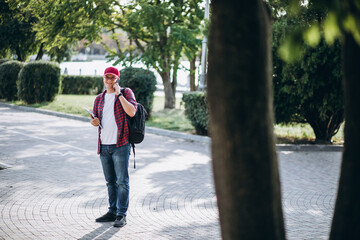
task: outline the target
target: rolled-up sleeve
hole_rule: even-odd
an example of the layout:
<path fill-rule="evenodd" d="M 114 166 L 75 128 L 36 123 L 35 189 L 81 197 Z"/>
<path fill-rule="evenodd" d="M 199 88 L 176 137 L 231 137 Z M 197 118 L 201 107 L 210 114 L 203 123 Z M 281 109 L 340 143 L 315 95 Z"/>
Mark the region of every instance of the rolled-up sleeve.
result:
<path fill-rule="evenodd" d="M 133 92 L 130 88 L 126 88 L 124 92 L 124 96 L 129 103 L 131 103 L 137 110 L 137 104 L 135 96 Z"/>

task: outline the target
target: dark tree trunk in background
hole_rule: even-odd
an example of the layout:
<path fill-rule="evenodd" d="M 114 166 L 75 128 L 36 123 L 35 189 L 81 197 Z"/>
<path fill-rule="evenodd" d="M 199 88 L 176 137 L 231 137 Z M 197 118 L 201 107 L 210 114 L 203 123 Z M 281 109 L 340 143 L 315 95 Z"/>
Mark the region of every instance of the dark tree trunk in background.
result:
<path fill-rule="evenodd" d="M 37 60 L 37 61 L 42 59 L 42 58 L 44 54 L 44 49 L 43 48 L 44 44 L 42 42 L 41 44 L 35 60 Z"/>
<path fill-rule="evenodd" d="M 331 144 L 331 140 L 334 135 L 339 131 L 340 127 L 344 120 L 344 110 L 342 109 L 337 110 L 339 111 L 334 112 L 331 114 L 329 113 L 327 118 L 322 120 L 319 116 L 320 115 L 319 111 L 307 111 L 304 115 L 308 123 L 309 123 L 313 130 L 316 138 L 316 143 L 321 144 Z"/>
<path fill-rule="evenodd" d="M 345 116 L 344 147 L 338 193 L 335 208 L 330 237 L 331 240 L 344 239 L 359 239 L 360 233 L 360 109 L 359 105 L 360 99 L 360 70 L 359 66 L 360 60 L 360 47 L 351 35 L 345 35 L 345 40 L 343 48 L 344 85 L 345 99 Z"/>
<path fill-rule="evenodd" d="M 24 62 L 25 61 L 25 57 L 24 57 L 20 48 L 18 47 L 16 47 L 16 51 L 15 49 L 16 53 L 18 62 L 19 61 Z"/>
<path fill-rule="evenodd" d="M 164 73 L 160 73 L 160 75 L 162 79 L 164 87 L 165 101 L 164 109 L 171 109 L 175 108 L 175 94 L 173 91 L 172 85 L 170 79 L 170 73 L 166 72 L 162 72 Z"/>
<path fill-rule="evenodd" d="M 240 1 L 220 0 L 213 0 L 209 46 L 208 97 L 210 113 L 210 134 L 212 138 L 212 150 L 213 166 L 217 199 L 220 215 L 221 230 L 223 239 L 285 239 L 285 233 L 282 209 L 279 174 L 273 130 L 272 71 L 270 45 L 270 22 L 262 0 L 244 0 Z"/>
<path fill-rule="evenodd" d="M 172 108 L 175 108 L 176 100 L 176 96 L 177 80 L 177 74 L 179 66 L 180 54 L 179 54 L 174 61 L 173 65 L 172 78 L 171 86 L 172 88 L 174 103 L 174 107 Z"/>
<path fill-rule="evenodd" d="M 195 80 L 196 64 L 196 57 L 194 57 L 190 62 L 190 91 L 196 91 L 197 89 L 195 84 Z"/>
<path fill-rule="evenodd" d="M 174 109 L 175 107 L 175 94 L 172 82 L 171 83 L 170 68 L 170 57 L 166 55 L 162 55 L 161 60 L 162 64 L 161 65 L 161 70 L 162 71 L 158 70 L 159 75 L 161 76 L 164 88 L 165 101 L 164 108 L 167 109 Z M 175 85 L 175 89 L 176 91 L 176 87 Z"/>

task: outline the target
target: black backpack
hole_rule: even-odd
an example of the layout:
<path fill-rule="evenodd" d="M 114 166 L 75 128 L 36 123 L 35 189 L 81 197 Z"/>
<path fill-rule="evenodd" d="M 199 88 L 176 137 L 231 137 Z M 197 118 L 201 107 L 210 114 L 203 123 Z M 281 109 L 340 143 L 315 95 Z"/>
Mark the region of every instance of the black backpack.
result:
<path fill-rule="evenodd" d="M 127 115 L 126 114 L 129 131 L 129 142 L 133 149 L 134 159 L 134 168 L 136 168 L 135 159 L 135 144 L 138 144 L 142 142 L 144 138 L 145 134 L 145 121 L 148 114 L 145 108 L 142 104 L 138 103 L 137 104 L 137 110 L 134 116 L 135 117 L 131 117 Z M 122 93 L 124 94 L 125 89 L 121 89 Z"/>
<path fill-rule="evenodd" d="M 127 114 L 127 118 L 129 130 L 129 142 L 132 144 L 138 144 L 142 142 L 144 138 L 145 132 L 145 121 L 148 114 L 143 105 L 139 103 L 137 103 L 137 109 L 136 113 L 134 117 L 129 117 Z"/>

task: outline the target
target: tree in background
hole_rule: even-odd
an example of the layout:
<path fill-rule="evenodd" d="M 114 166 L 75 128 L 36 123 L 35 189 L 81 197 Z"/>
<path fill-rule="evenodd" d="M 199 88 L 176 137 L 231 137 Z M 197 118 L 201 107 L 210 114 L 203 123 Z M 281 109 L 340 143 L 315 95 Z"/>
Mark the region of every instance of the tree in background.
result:
<path fill-rule="evenodd" d="M 167 1 L 151 1 L 139 0 L 129 1 L 124 5 L 115 0 L 81 0 L 77 1 L 69 0 L 2 0 L 2 8 L 9 7 L 2 12 L 14 11 L 19 17 L 23 21 L 31 17 L 33 23 L 28 25 L 32 38 L 21 36 L 22 40 L 27 41 L 28 45 L 14 41 L 14 49 L 19 48 L 29 51 L 27 55 L 37 52 L 36 60 L 40 60 L 46 52 L 54 60 L 61 61 L 69 55 L 71 49 L 78 41 L 86 39 L 89 43 L 96 41 L 101 41 L 101 33 L 105 28 L 110 32 L 117 45 L 117 49 L 109 52 L 109 59 L 117 59 L 115 65 L 122 61 L 126 64 L 141 61 L 145 64 L 154 68 L 160 75 L 163 81 L 165 96 L 165 108 L 174 108 L 177 82 L 177 71 L 180 66 L 180 60 L 184 55 L 194 61 L 201 45 L 200 37 L 201 32 L 200 28 L 203 17 L 203 9 L 200 5 L 203 0 Z M 0 53 L 8 54 L 12 33 L 8 28 L 1 28 L 4 45 L 0 45 Z M 120 28 L 125 31 L 129 40 L 128 46 L 124 50 L 117 37 Z M 11 13 L 2 18 L 13 18 L 14 14 Z M 193 63 L 191 75 L 194 76 L 194 65 Z M 23 57 L 19 57 L 23 61 L 27 59 Z"/>
<path fill-rule="evenodd" d="M 210 134 L 212 138 L 212 154 L 216 193 L 220 215 L 222 239 L 285 239 L 284 223 L 282 209 L 280 184 L 273 129 L 272 74 L 270 40 L 271 40 L 269 18 L 262 0 L 233 1 L 229 0 L 213 0 L 209 44 L 208 98 L 210 115 Z"/>
<path fill-rule="evenodd" d="M 37 38 L 40 42 L 43 49 L 48 52 L 50 56 L 58 56 L 60 59 L 65 56 L 69 49 L 75 45 L 79 40 L 86 40 L 90 43 L 101 39 L 102 28 L 108 23 L 108 16 L 115 12 L 114 7 L 115 5 L 113 0 L 104 0 L 100 1 L 96 0 L 80 0 L 76 1 L 68 0 L 53 0 L 47 1 L 43 0 L 41 5 L 38 0 L 30 1 L 29 8 L 35 12 L 39 20 L 34 28 L 37 30 Z"/>
<path fill-rule="evenodd" d="M 65 58 L 69 57 L 71 48 L 79 41 L 85 39 L 90 43 L 100 39 L 100 34 L 104 25 L 108 22 L 108 17 L 114 10 L 114 0 L 104 0 L 100 1 L 94 0 L 81 0 L 77 1 L 67 0 L 0 0 L 1 22 L 0 26 L 1 36 L 0 53 L 4 54 L 15 53 L 20 61 L 25 61 L 27 57 L 31 54 L 37 53 L 36 60 L 41 60 L 46 52 L 52 59 L 60 62 Z"/>
<path fill-rule="evenodd" d="M 202 23 L 201 27 L 202 33 L 200 37 L 198 29 L 197 29 L 201 23 L 198 18 L 198 21 L 191 21 L 194 23 L 188 27 L 194 29 L 194 41 L 189 41 L 185 46 L 184 51 L 184 55 L 186 56 L 190 63 L 190 67 L 189 72 L 190 70 L 189 79 L 190 91 L 196 91 L 198 88 L 198 84 L 197 86 L 195 77 L 196 69 L 196 62 L 197 58 L 201 58 L 202 50 L 199 45 L 203 42 L 199 38 L 203 38 L 204 34 L 208 39 L 209 20 L 207 19 L 203 19 L 204 22 Z"/>
<path fill-rule="evenodd" d="M 138 0 L 131 1 L 126 5 L 120 5 L 116 6 L 122 11 L 116 13 L 113 17 L 110 30 L 116 34 L 116 27 L 120 28 L 126 32 L 130 42 L 128 50 L 115 49 L 110 56 L 111 59 L 119 58 L 117 63 L 122 61 L 131 63 L 140 61 L 156 70 L 162 78 L 165 96 L 165 108 L 175 108 L 175 96 L 177 84 L 177 72 L 183 52 L 186 51 L 188 57 L 193 58 L 196 56 L 196 50 L 201 46 L 201 40 L 197 38 L 200 33 L 200 23 L 204 15 L 203 8 L 199 5 L 203 0 L 189 0 L 179 1 L 175 0 L 167 1 L 152 1 Z"/>
<path fill-rule="evenodd" d="M 310 36 L 308 42 L 310 43 L 314 42 L 312 46 L 304 45 L 299 54 L 300 57 L 295 61 L 296 54 L 286 57 L 290 58 L 294 57 L 294 61 L 290 63 L 283 62 L 278 53 L 283 54 L 281 46 L 286 40 L 290 32 L 294 29 L 300 29 L 306 26 L 311 26 L 313 22 L 322 22 L 326 16 L 324 9 L 315 9 L 311 3 L 306 6 L 302 6 L 297 15 L 285 14 L 277 18 L 274 24 L 273 38 L 274 88 L 274 95 L 275 117 L 277 123 L 304 122 L 309 123 L 315 134 L 317 143 L 331 143 L 331 139 L 338 131 L 344 119 L 343 87 L 342 82 L 341 55 L 341 46 L 339 41 L 335 41 L 330 47 L 323 38 Z M 296 41 L 306 41 L 308 32 L 304 32 L 305 40 L 302 36 L 301 31 L 295 30 L 295 35 Z"/>
<path fill-rule="evenodd" d="M 38 43 L 36 40 L 36 32 L 33 28 L 33 25 L 37 23 L 37 19 L 31 12 L 25 11 L 26 6 L 20 5 L 15 8 L 11 6 L 8 2 L 4 0 L 0 0 L 0 56 L 4 58 L 10 58 L 11 55 L 15 55 L 18 61 L 25 61 L 27 57 L 36 52 L 38 47 Z"/>

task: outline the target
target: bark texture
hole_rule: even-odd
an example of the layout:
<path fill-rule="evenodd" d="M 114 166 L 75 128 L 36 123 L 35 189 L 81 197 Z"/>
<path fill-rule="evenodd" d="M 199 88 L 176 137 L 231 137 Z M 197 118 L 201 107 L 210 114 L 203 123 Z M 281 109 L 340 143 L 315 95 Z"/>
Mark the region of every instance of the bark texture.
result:
<path fill-rule="evenodd" d="M 165 99 L 165 103 L 164 108 L 167 109 L 174 109 L 175 107 L 175 94 L 173 90 L 171 81 L 170 80 L 170 73 L 164 72 L 162 73 L 160 73 L 161 78 L 162 78 L 164 89 Z"/>
<path fill-rule="evenodd" d="M 285 239 L 285 232 L 282 212 L 280 184 L 273 128 L 273 116 L 270 39 L 270 22 L 262 0 L 231 1 L 227 0 L 213 0 L 209 47 L 208 96 L 210 115 L 210 132 L 212 139 L 212 155 L 216 192 L 220 216 L 221 230 L 223 239 Z"/>
<path fill-rule="evenodd" d="M 338 192 L 335 208 L 330 237 L 331 240 L 344 239 L 359 239 L 360 233 L 360 109 L 359 105 L 360 99 L 360 70 L 359 66 L 360 60 L 360 47 L 355 41 L 351 35 L 347 34 L 345 40 L 343 47 L 344 88 L 345 94 L 345 119 L 344 142 L 344 148 Z"/>

